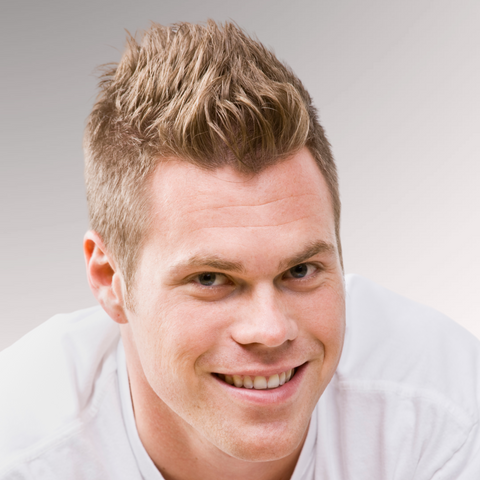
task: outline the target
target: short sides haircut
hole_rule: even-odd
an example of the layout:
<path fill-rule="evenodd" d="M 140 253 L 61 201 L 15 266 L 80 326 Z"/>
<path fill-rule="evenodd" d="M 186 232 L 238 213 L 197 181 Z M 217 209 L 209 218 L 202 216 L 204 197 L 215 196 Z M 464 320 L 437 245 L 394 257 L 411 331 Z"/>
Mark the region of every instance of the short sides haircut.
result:
<path fill-rule="evenodd" d="M 309 94 L 291 69 L 277 59 L 275 55 L 233 23 L 218 24 L 210 20 L 205 24 L 180 23 L 165 27 L 154 22 L 139 42 L 129 35 L 125 51 L 119 63 L 104 66 L 99 85 L 99 93 L 87 123 L 84 140 L 86 186 L 91 228 L 99 234 L 121 270 L 128 290 L 133 283 L 138 256 L 149 229 L 149 179 L 156 166 L 164 159 L 175 157 L 205 169 L 215 169 L 228 164 L 242 172 L 255 174 L 307 146 L 326 180 L 331 197 L 340 257 L 340 204 L 337 173 L 331 150 Z"/>

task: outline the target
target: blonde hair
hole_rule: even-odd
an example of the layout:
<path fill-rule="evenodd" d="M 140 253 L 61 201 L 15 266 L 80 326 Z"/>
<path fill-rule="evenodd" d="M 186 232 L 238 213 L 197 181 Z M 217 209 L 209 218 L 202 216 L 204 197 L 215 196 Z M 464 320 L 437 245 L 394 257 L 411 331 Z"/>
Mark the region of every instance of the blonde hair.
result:
<path fill-rule="evenodd" d="M 340 203 L 336 168 L 331 151 L 310 96 L 294 73 L 259 42 L 251 38 L 233 23 L 218 24 L 210 20 L 205 25 L 179 23 L 168 27 L 153 23 L 139 43 L 129 34 L 126 49 L 118 65 L 106 65 L 98 83 L 100 91 L 87 123 L 84 141 L 86 185 L 91 227 L 100 235 L 122 271 L 128 289 L 133 282 L 137 257 L 148 230 L 148 178 L 162 158 L 176 157 L 208 170 L 229 164 L 243 172 L 256 173 L 306 146 L 314 157 L 328 185 L 332 200 L 339 251 Z"/>

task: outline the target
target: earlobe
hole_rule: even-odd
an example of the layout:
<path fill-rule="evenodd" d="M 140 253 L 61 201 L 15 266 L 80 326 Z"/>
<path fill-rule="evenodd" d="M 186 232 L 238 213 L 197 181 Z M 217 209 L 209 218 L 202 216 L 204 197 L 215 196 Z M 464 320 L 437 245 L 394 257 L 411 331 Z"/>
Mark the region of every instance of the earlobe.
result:
<path fill-rule="evenodd" d="M 121 274 L 112 258 L 109 254 L 100 236 L 94 231 L 89 231 L 85 234 L 83 246 L 86 264 L 86 268 L 88 281 L 93 294 L 102 307 L 113 320 L 120 324 L 127 323 L 127 318 L 125 312 L 123 293 L 124 289 Z"/>

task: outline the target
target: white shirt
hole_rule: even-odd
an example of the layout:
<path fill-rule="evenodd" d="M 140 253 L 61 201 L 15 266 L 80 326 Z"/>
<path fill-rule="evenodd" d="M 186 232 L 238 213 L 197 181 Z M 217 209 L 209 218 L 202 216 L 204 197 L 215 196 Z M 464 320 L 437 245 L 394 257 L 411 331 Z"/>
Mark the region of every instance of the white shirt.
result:
<path fill-rule="evenodd" d="M 291 480 L 480 480 L 480 474 L 480 344 L 473 336 L 439 313 L 398 296 L 358 276 L 347 276 L 347 325 L 344 349 L 337 371 L 313 412 L 308 435 Z M 98 307 L 66 315 L 59 315 L 46 322 L 0 354 L 0 480 L 98 480 L 162 480 L 161 476 L 146 452 L 136 432 L 123 349 L 117 325 Z"/>

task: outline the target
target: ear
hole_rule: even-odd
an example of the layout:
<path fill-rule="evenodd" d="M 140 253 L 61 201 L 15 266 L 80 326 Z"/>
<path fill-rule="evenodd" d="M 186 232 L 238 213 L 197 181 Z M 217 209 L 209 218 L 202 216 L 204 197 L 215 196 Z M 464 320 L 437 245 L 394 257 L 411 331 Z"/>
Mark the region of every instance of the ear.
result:
<path fill-rule="evenodd" d="M 105 246 L 100 236 L 94 231 L 88 231 L 85 235 L 83 244 L 86 263 L 87 278 L 91 289 L 95 297 L 106 312 L 113 320 L 120 324 L 127 323 L 127 318 L 125 313 L 124 294 L 124 284 L 122 276 L 111 256 L 109 255 Z"/>

